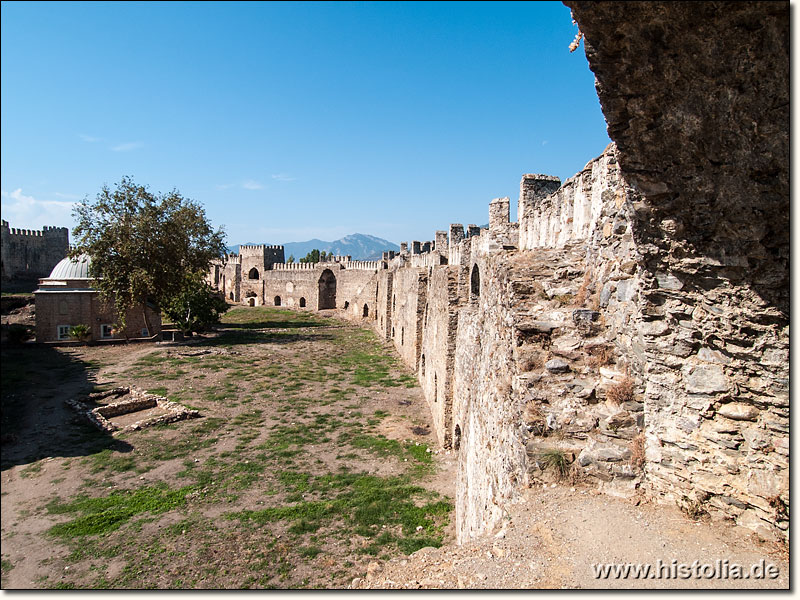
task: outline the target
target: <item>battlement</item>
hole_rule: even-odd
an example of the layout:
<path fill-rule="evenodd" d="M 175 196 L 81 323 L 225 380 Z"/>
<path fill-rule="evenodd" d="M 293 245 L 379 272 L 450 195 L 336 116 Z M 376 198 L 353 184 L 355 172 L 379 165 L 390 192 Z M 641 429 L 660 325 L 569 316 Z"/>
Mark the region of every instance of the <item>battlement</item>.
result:
<path fill-rule="evenodd" d="M 44 226 L 42 230 L 35 230 L 16 228 L 10 228 L 7 221 L 2 221 L 2 227 L 8 232 L 7 235 L 31 237 L 68 237 L 69 231 L 67 227 Z"/>
<path fill-rule="evenodd" d="M 273 266 L 273 270 L 280 271 L 289 271 L 310 270 L 314 270 L 314 269 L 318 263 L 301 263 L 297 262 L 295 263 L 275 263 Z"/>
<path fill-rule="evenodd" d="M 384 263 L 381 261 L 351 261 L 344 263 L 345 269 L 354 270 L 378 270 L 384 268 Z"/>

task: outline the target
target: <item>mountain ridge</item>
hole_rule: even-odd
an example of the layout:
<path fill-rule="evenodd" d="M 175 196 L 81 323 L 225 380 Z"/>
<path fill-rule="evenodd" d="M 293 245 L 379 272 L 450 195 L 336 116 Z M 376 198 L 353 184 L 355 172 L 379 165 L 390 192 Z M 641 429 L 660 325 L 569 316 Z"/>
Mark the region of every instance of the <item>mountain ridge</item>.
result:
<path fill-rule="evenodd" d="M 330 242 L 314 238 L 308 241 L 283 243 L 285 260 L 294 255 L 295 261 L 304 257 L 310 252 L 315 249 L 336 255 L 350 255 L 353 260 L 379 260 L 383 252 L 391 250 L 399 252 L 399 246 L 387 240 L 368 234 L 354 233 Z M 247 243 L 227 247 L 229 252 L 238 253 L 240 245 L 252 245 Z"/>

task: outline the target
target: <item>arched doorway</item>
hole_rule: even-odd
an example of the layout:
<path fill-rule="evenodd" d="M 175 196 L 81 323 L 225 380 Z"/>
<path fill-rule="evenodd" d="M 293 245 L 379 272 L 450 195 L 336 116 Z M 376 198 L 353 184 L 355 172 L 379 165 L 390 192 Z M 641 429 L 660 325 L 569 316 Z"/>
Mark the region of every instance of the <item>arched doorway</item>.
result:
<path fill-rule="evenodd" d="M 363 317 L 368 317 L 369 313 L 368 305 L 366 304 L 364 304 L 362 314 Z"/>
<path fill-rule="evenodd" d="M 299 301 L 299 306 L 302 307 L 306 307 L 306 299 L 303 297 L 301 297 Z"/>
<path fill-rule="evenodd" d="M 249 271 L 248 275 L 248 279 L 253 280 L 258 280 L 259 278 L 259 270 L 254 267 Z"/>
<path fill-rule="evenodd" d="M 275 296 L 274 299 L 274 305 L 277 306 L 281 306 L 281 300 L 280 296 Z"/>
<path fill-rule="evenodd" d="M 332 309 L 336 307 L 336 277 L 330 269 L 325 269 L 321 275 L 319 281 L 319 298 L 318 309 Z"/>

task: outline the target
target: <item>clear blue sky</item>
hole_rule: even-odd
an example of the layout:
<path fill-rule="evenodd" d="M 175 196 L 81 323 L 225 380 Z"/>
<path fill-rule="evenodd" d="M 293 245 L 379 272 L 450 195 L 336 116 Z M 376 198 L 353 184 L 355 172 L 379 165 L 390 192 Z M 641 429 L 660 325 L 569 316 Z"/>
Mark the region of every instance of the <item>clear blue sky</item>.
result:
<path fill-rule="evenodd" d="M 14 227 L 73 226 L 70 204 L 128 176 L 158 192 L 174 189 L 203 204 L 214 226 L 225 225 L 229 244 L 249 242 L 281 243 L 318 237 L 329 241 L 359 231 L 394 241 L 427 240 L 453 222 L 486 224 L 490 199 L 509 195 L 514 219 L 521 175 L 532 171 L 570 178 L 610 143 L 582 45 L 574 54 L 567 50 L 577 31 L 567 7 L 550 2 L 476 3 L 31 3 L 3 2 L 0 39 L 2 216 Z"/>

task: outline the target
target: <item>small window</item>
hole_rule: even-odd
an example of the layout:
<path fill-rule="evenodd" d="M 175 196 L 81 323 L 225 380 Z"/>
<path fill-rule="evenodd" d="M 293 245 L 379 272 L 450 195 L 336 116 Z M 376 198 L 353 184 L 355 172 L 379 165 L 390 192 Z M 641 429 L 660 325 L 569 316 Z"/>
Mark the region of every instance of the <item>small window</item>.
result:
<path fill-rule="evenodd" d="M 57 339 L 61 340 L 65 340 L 70 338 L 69 334 L 71 327 L 70 325 L 59 325 L 57 328 Z"/>
<path fill-rule="evenodd" d="M 274 305 L 277 306 L 281 306 L 281 300 L 280 296 L 275 296 L 274 299 Z"/>
<path fill-rule="evenodd" d="M 306 299 L 303 297 L 301 297 L 299 301 L 299 306 L 302 307 L 306 307 Z"/>
<path fill-rule="evenodd" d="M 101 324 L 100 331 L 101 339 L 108 339 L 113 337 L 113 326 L 110 324 Z"/>
<path fill-rule="evenodd" d="M 471 300 L 477 300 L 480 295 L 480 274 L 479 269 L 477 263 L 473 267 L 471 275 Z"/>
<path fill-rule="evenodd" d="M 149 332 L 147 328 L 142 328 L 141 332 L 141 336 L 144 337 L 149 337 Z"/>
<path fill-rule="evenodd" d="M 344 309 L 347 310 L 349 306 L 349 301 L 345 301 L 344 305 Z"/>
<path fill-rule="evenodd" d="M 369 312 L 368 305 L 366 304 L 364 304 L 362 314 L 363 318 L 364 316 L 365 318 L 369 316 Z"/>

